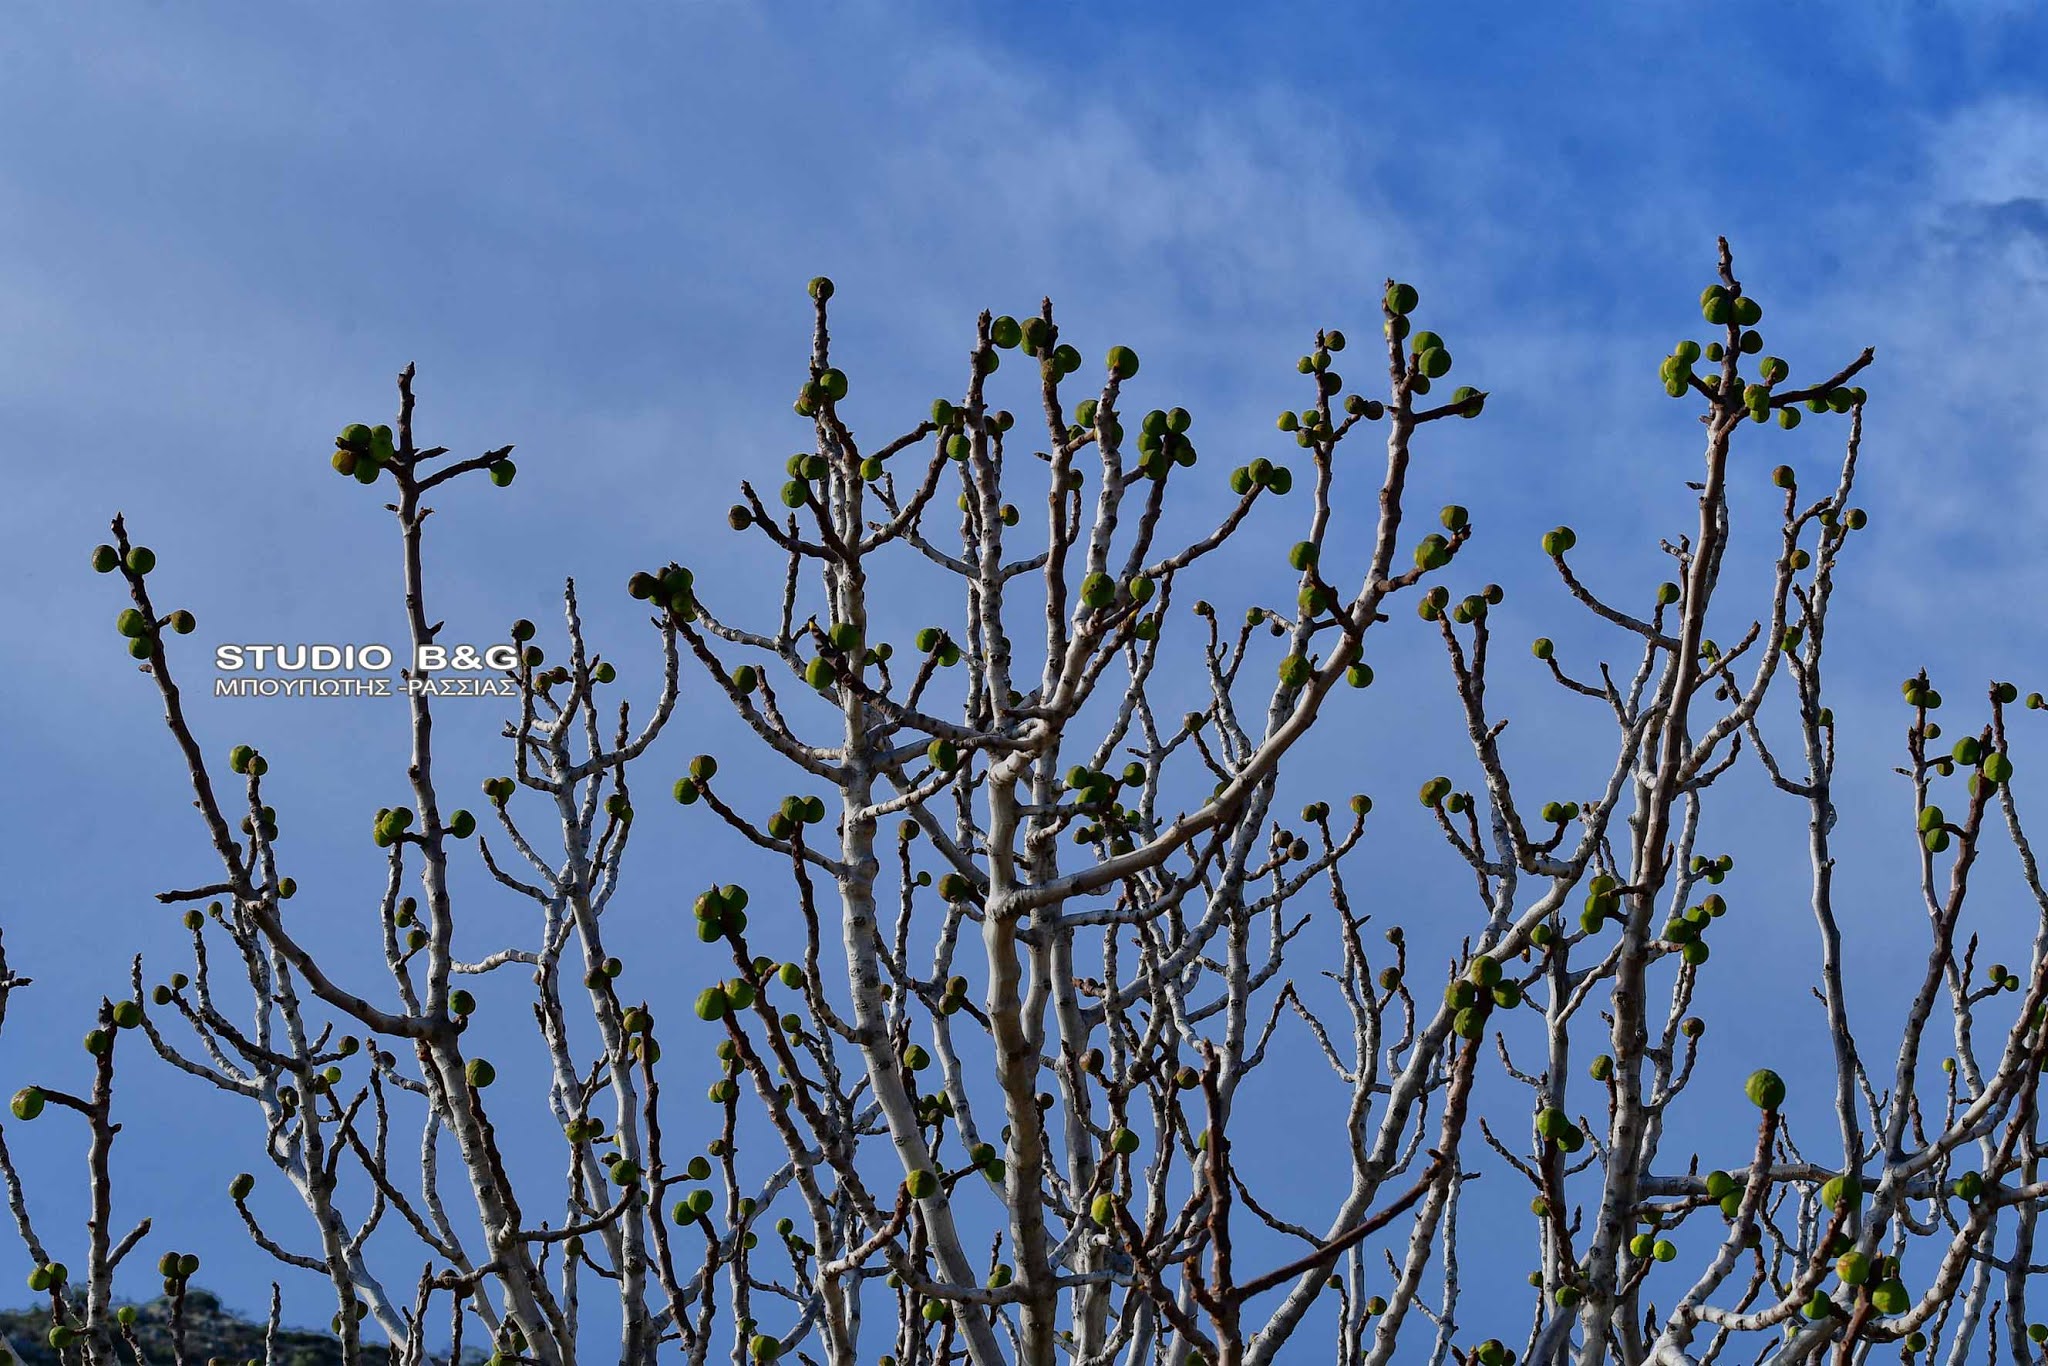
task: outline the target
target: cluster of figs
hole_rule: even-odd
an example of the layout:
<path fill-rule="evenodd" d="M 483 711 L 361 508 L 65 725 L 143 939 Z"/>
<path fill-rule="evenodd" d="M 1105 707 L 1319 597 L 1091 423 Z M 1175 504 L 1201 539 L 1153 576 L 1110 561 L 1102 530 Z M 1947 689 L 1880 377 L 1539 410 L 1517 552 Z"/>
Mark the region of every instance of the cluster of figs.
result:
<path fill-rule="evenodd" d="M 1523 994 L 1520 984 L 1505 976 L 1500 961 L 1487 953 L 1473 956 L 1464 975 L 1452 981 L 1446 988 L 1445 1000 L 1454 1010 L 1452 1029 L 1462 1040 L 1475 1041 L 1482 1037 L 1488 1019 L 1495 1008 L 1512 1009 L 1522 1004 Z"/>
<path fill-rule="evenodd" d="M 1074 765 L 1064 776 L 1064 785 L 1074 795 L 1077 807 L 1093 819 L 1075 828 L 1074 839 L 1079 844 L 1097 844 L 1107 839 L 1114 852 L 1125 852 L 1134 846 L 1132 832 L 1137 829 L 1140 813 L 1118 803 L 1116 799 L 1124 789 L 1143 789 L 1148 773 L 1143 764 L 1132 760 L 1117 776 L 1083 765 Z"/>
<path fill-rule="evenodd" d="M 1959 769 L 1971 771 L 1967 791 L 1972 799 L 2011 780 L 2015 768 L 2008 754 L 1985 743 L 1978 735 L 1965 735 L 1957 740 L 1946 755 L 1937 755 L 1926 760 L 1928 768 L 1946 778 Z M 1917 830 L 1928 853 L 1941 853 L 1949 847 L 1952 833 L 1959 833 L 1938 804 L 1928 803 L 1917 815 Z M 1940 708 L 1942 695 L 1922 676 L 1904 680 L 1901 691 L 1907 704 L 1923 712 Z M 2019 699 L 2017 687 L 2009 682 L 2000 682 L 1991 690 L 1994 702 L 2008 706 Z M 1917 729 L 1922 740 L 1940 739 L 1942 732 L 1939 723 L 1924 718 Z M 2040 692 L 2028 693 L 2024 705 L 2036 711 L 2048 706 Z M 2005 977 L 2003 970 L 1993 973 L 1994 982 Z"/>
<path fill-rule="evenodd" d="M 1407 384 L 1411 393 L 1425 396 L 1452 369 L 1453 359 L 1443 338 L 1433 330 L 1414 330 L 1411 316 L 1419 306 L 1419 292 L 1412 284 L 1397 282 L 1390 285 L 1383 298 L 1386 336 L 1392 341 L 1408 343 Z M 1343 389 L 1342 375 L 1332 368 L 1334 356 L 1345 349 L 1348 341 L 1342 330 L 1328 329 L 1319 334 L 1315 349 L 1297 360 L 1297 372 L 1315 379 L 1318 395 L 1317 405 L 1301 410 L 1284 410 L 1275 421 L 1280 430 L 1293 434 L 1299 447 L 1312 448 L 1332 438 L 1334 419 L 1327 406 Z M 1344 397 L 1341 408 L 1347 416 L 1375 422 L 1386 414 L 1384 403 L 1355 393 Z M 1469 385 L 1456 388 L 1450 401 L 1461 418 L 1476 418 L 1483 410 L 1487 394 Z"/>
<path fill-rule="evenodd" d="M 683 624 L 695 619 L 698 608 L 694 596 L 694 574 L 688 569 L 672 563 L 663 569 L 653 572 L 641 571 L 629 576 L 627 591 L 634 599 L 648 602 L 667 613 L 676 624 Z"/>
<path fill-rule="evenodd" d="M 379 808 L 373 821 L 372 839 L 378 848 L 386 848 L 400 841 L 410 829 L 415 819 L 414 811 L 407 807 Z M 476 831 L 476 819 L 468 810 L 457 810 L 451 814 L 445 827 L 448 833 L 458 839 L 466 839 Z"/>
<path fill-rule="evenodd" d="M 131 656 L 140 660 L 152 659 L 157 652 L 158 631 L 167 625 L 175 634 L 188 635 L 196 628 L 196 618 L 189 610 L 177 609 L 158 621 L 152 621 L 139 608 L 129 607 L 117 614 L 116 631 L 127 640 Z M 91 553 L 91 563 L 95 572 L 105 574 L 121 568 L 138 579 L 152 572 L 157 562 L 155 554 L 146 546 L 131 546 L 125 556 L 113 545 L 99 544 Z"/>
<path fill-rule="evenodd" d="M 393 429 L 387 424 L 371 425 L 357 422 L 348 424 L 337 434 L 330 464 L 337 473 L 366 485 L 374 484 L 382 473 L 396 461 L 398 455 Z M 490 480 L 498 487 L 510 486 L 516 475 L 516 466 L 508 459 L 500 457 L 486 467 Z"/>
<path fill-rule="evenodd" d="M 1750 419 L 1760 423 L 1768 420 L 1773 410 L 1772 388 L 1787 379 L 1790 364 L 1778 356 L 1761 354 L 1763 342 L 1755 327 L 1762 317 L 1761 304 L 1716 282 L 1703 289 L 1700 299 L 1702 318 L 1710 325 L 1734 328 L 1736 354 L 1757 356 L 1757 380 L 1744 383 L 1739 396 Z M 1729 348 L 1721 341 L 1702 344 L 1689 338 L 1678 343 L 1660 365 L 1659 378 L 1668 396 L 1682 398 L 1695 383 L 1709 393 L 1720 394 L 1722 382 L 1721 374 L 1696 375 L 1692 367 L 1702 359 L 1717 366 L 1727 358 Z M 1806 411 L 1847 413 L 1868 397 L 1861 387 L 1840 386 L 1809 397 L 1804 404 Z M 1788 431 L 1801 421 L 1800 409 L 1788 405 L 1776 405 L 1778 423 Z"/>

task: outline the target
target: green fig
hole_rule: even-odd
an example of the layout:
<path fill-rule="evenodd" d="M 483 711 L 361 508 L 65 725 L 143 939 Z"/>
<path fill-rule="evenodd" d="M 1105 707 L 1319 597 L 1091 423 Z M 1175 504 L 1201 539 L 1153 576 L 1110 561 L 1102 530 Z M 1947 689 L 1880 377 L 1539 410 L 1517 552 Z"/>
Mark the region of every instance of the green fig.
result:
<path fill-rule="evenodd" d="M 1763 1111 L 1774 1111 L 1781 1106 L 1786 1097 L 1786 1086 L 1782 1078 L 1771 1069 L 1759 1069 L 1751 1074 L 1744 1086 L 1746 1096 Z"/>

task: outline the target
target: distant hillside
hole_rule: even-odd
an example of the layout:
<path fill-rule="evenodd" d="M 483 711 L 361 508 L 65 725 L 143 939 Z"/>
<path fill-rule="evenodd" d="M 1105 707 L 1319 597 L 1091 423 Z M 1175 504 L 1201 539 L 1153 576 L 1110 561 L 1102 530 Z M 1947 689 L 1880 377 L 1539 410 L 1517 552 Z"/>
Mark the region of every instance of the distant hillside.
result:
<path fill-rule="evenodd" d="M 224 1311 L 217 1296 L 201 1289 L 188 1290 L 185 1301 L 186 1359 L 189 1366 L 199 1366 L 216 1359 L 226 1363 L 263 1362 L 265 1325 Z M 59 1366 L 58 1355 L 45 1340 L 49 1321 L 47 1309 L 0 1311 L 0 1331 L 18 1359 L 29 1366 Z M 340 1366 L 342 1356 L 339 1339 L 328 1333 L 280 1329 L 277 1366 Z M 147 1361 L 168 1366 L 173 1360 L 169 1300 L 161 1299 L 140 1306 L 135 1332 Z M 388 1354 L 384 1345 L 364 1344 L 363 1361 L 381 1366 Z"/>

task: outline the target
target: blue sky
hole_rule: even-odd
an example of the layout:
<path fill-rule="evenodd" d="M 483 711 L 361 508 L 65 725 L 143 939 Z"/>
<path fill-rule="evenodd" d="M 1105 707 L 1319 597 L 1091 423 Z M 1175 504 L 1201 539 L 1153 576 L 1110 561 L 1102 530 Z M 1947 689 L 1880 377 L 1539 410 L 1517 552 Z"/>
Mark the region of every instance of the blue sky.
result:
<path fill-rule="evenodd" d="M 0 922 L 15 969 L 35 977 L 0 1036 L 0 1092 L 30 1078 L 79 1085 L 91 1002 L 124 982 L 131 951 L 168 972 L 182 939 L 149 895 L 202 872 L 204 851 L 152 699 L 107 627 L 118 605 L 84 560 L 116 508 L 159 553 L 166 593 L 200 617 L 196 640 L 382 640 L 400 628 L 389 518 L 325 468 L 336 425 L 389 411 L 396 368 L 417 361 L 423 435 L 461 451 L 517 442 L 520 481 L 451 502 L 431 554 L 438 613 L 475 638 L 547 612 L 565 574 L 584 582 L 598 633 L 645 681 L 650 639 L 616 586 L 645 563 L 733 556 L 718 515 L 738 477 L 777 480 L 808 333 L 804 280 L 837 279 L 836 332 L 870 432 L 907 426 L 933 394 L 956 389 L 975 314 L 1056 300 L 1069 334 L 1138 348 L 1152 401 L 1188 403 L 1214 464 L 1279 453 L 1271 414 L 1299 399 L 1291 362 L 1320 324 L 1371 332 L 1381 280 L 1413 279 L 1467 379 L 1494 393 L 1484 419 L 1438 435 L 1417 474 L 1417 507 L 1466 502 L 1479 529 L 1471 574 L 1508 585 L 1510 633 L 1614 651 L 1575 614 L 1534 550 L 1540 529 L 1572 520 L 1597 583 L 1646 585 L 1663 576 L 1656 539 L 1684 528 L 1697 430 L 1654 382 L 1654 363 L 1689 329 L 1722 232 L 1797 377 L 1877 346 L 1862 499 L 1874 518 L 1837 606 L 1833 672 L 1844 730 L 1849 893 L 1872 927 L 1851 945 L 1882 1031 L 1886 936 L 1915 926 L 1895 684 L 1926 662 L 1960 699 L 1993 674 L 2038 687 L 2048 474 L 2035 395 L 2048 360 L 2048 18 L 2032 5 L 1845 3 L 1609 6 L 1332 7 L 619 4 L 600 7 L 37 4 L 15 9 L 0 57 L 0 403 L 8 433 L 0 560 L 12 585 L 0 810 L 15 838 Z M 307 933 L 370 973 L 360 934 L 379 872 L 359 831 L 403 783 L 402 736 L 391 707 L 220 700 L 200 712 L 210 750 L 249 738 L 272 755 L 292 866 L 333 917 Z M 1302 790 L 1374 792 L 1387 811 L 1360 857 L 1388 917 L 1413 922 L 1465 893 L 1448 855 L 1415 855 L 1414 784 L 1460 758 L 1440 657 L 1412 619 L 1389 636 L 1382 686 L 1338 715 Z M 258 1155 L 248 1118 L 142 1061 L 124 1079 L 124 1211 L 156 1215 L 160 1243 L 199 1250 L 230 1299 L 254 1308 L 273 1269 L 233 1223 L 220 1190 Z M 1719 819 L 1757 906 L 1751 969 L 1714 978 L 1730 1075 L 1815 1026 L 1794 814 L 1750 786 Z M 659 934 L 679 908 L 663 885 L 748 870 L 703 824 L 663 804 L 642 829 L 640 889 L 616 914 Z M 1502 679 L 1516 761 L 1583 781 L 1597 718 L 1569 715 L 1526 669 Z M 464 782 L 500 769 L 492 703 L 444 711 L 449 766 Z M 730 734 L 691 697 L 642 786 Z M 9 1137 L 30 1170 L 76 1172 L 78 1136 L 49 1123 Z M 1752 515 L 1770 462 L 1830 460 L 1833 437 L 1803 429 L 1753 467 Z M 47 1229 L 76 1225 L 83 1190 L 43 1176 L 35 1207 Z M 1292 531 L 1272 522 L 1227 567 L 1272 570 Z M 2028 916 L 2011 898 L 1979 913 L 2017 961 Z M 480 936 L 526 928 L 471 872 Z M 325 1319 L 321 1289 L 288 1281 L 299 1318 Z M 305 1240 L 284 1204 L 269 1206 L 287 1243 Z"/>

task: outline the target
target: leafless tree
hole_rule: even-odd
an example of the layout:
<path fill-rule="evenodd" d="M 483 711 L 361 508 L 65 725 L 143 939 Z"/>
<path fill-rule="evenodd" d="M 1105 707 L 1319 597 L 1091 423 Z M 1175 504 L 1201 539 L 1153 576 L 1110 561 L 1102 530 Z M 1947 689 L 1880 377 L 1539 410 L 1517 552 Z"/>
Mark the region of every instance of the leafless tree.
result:
<path fill-rule="evenodd" d="M 149 1225 L 113 1243 L 108 1169 L 115 1042 L 137 1029 L 165 1063 L 248 1101 L 269 1161 L 305 1204 L 311 1241 L 259 1226 L 238 1177 L 231 1201 L 266 1252 L 331 1283 L 343 1356 L 357 1361 L 368 1324 L 411 1363 L 482 1334 L 499 1360 L 563 1366 L 599 1348 L 580 1311 L 589 1283 L 616 1297 L 619 1359 L 1077 1363 L 1547 1363 L 1866 1360 L 1874 1351 L 2044 1359 L 2025 1305 L 2042 1184 L 2035 1096 L 2048 1046 L 2048 902 L 2009 781 L 2013 685 L 1992 683 L 1974 730 L 1943 750 L 1933 680 L 1907 680 L 1907 766 L 1928 931 L 1903 1017 L 1852 1004 L 1833 892 L 1836 746 L 1821 668 L 1835 575 L 1865 515 L 1852 504 L 1870 351 L 1808 385 L 1763 346 L 1726 243 L 1700 307 L 1713 341 L 1681 343 L 1661 370 L 1667 393 L 1698 408 L 1706 446 L 1696 522 L 1664 540 L 1672 581 L 1612 598 L 1587 585 L 1561 526 L 1542 545 L 1565 589 L 1614 633 L 1616 658 L 1578 661 L 1535 641 L 1563 706 L 1614 722 L 1597 792 L 1554 801 L 1557 776 L 1516 772 L 1487 693 L 1498 585 L 1453 591 L 1472 518 L 1454 505 L 1418 536 L 1404 494 L 1425 427 L 1482 415 L 1483 391 L 1433 392 L 1452 362 L 1409 285 L 1390 281 L 1382 305 L 1384 396 L 1346 391 L 1343 334 L 1323 330 L 1299 365 L 1310 403 L 1280 417 L 1301 458 L 1238 467 L 1219 519 L 1189 526 L 1174 493 L 1197 463 L 1188 412 L 1155 408 L 1125 424 L 1139 360 L 1116 346 L 1096 388 L 1053 315 L 979 317 L 962 394 L 880 444 L 857 438 L 828 326 L 831 282 L 814 280 L 811 364 L 795 405 L 816 435 L 772 501 L 745 484 L 727 520 L 784 558 L 779 610 L 750 625 L 745 585 L 673 563 L 634 575 L 665 660 L 644 720 L 602 699 L 618 674 L 587 642 L 575 584 L 565 590 L 560 663 L 518 622 L 510 774 L 483 783 L 494 833 L 449 804 L 435 770 L 431 692 L 409 692 L 409 804 L 377 812 L 386 985 L 337 981 L 294 936 L 261 753 L 239 746 L 222 774 L 194 740 L 172 667 L 189 617 L 153 603 L 154 561 L 120 522 L 95 559 L 130 591 L 121 626 L 158 690 L 212 847 L 213 871 L 162 899 L 188 908 L 192 970 L 101 1007 L 90 1098 L 30 1085 L 14 1099 L 21 1121 L 53 1103 L 85 1120 L 94 1186 L 84 1285 L 52 1266 L 2 1145 L 14 1216 L 51 1298 L 52 1344 L 96 1366 L 117 1356 L 111 1274 Z M 1834 1065 L 1788 1081 L 1833 1097 L 1831 1131 L 1794 1134 L 1776 1073 L 1751 1075 L 1755 1144 L 1702 1172 L 1681 1106 L 1705 1043 L 1694 1001 L 1734 860 L 1700 843 L 1708 797 L 1738 762 L 1755 763 L 1808 823 L 1819 981 Z M 1375 942 L 1351 872 L 1372 802 L 1279 809 L 1280 777 L 1342 688 L 1370 685 L 1369 637 L 1410 605 L 1439 634 L 1472 757 L 1419 793 L 1476 897 L 1451 962 L 1415 961 L 1397 924 Z M 727 703 L 792 795 L 757 815 L 700 754 L 672 795 L 754 845 L 800 931 L 786 963 L 749 941 L 747 890 L 707 865 L 694 886 L 696 942 L 606 943 L 634 819 L 627 773 L 672 722 L 686 666 Z M 1343 1098 L 1348 1159 L 1313 1227 L 1279 1217 L 1232 1133 L 1246 1081 L 1284 1053 L 1323 1060 Z M 496 1073 L 475 1037 L 468 977 L 525 971 L 563 1151 L 559 1185 L 515 1190 L 485 1099 Z M 429 495 L 471 473 L 510 483 L 509 447 L 461 461 L 415 443 L 410 369 L 394 427 L 344 430 L 336 468 L 395 494 L 411 647 L 436 644 L 420 566 Z M 622 963 L 697 964 L 721 960 L 695 1007 L 718 1041 L 712 1142 L 684 1158 L 651 1010 L 625 993 Z M 1843 458 L 1817 495 L 1784 465 L 1762 599 L 1720 602 L 1736 482 L 1768 459 L 1734 460 L 1806 415 L 1838 422 Z M 1469 1339 L 1514 1317 L 1494 1254 L 1476 1314 L 1460 1262 L 1460 1193 L 1480 1174 L 1528 1185 L 1535 1264 L 1518 1342 Z M 1962 911 L 1981 847 L 2009 840 L 2039 925 L 2021 970 L 1983 969 Z M 1233 578 L 1236 603 L 1184 602 L 1200 562 L 1279 514 L 1299 518 L 1285 602 Z M 501 893 L 535 908 L 524 939 L 463 962 L 446 870 L 471 838 Z M 1012 354 L 1036 364 L 1031 418 L 996 408 L 992 377 Z M 1501 1134 L 1474 1116 L 1479 1092 L 1524 1098 L 1525 1130 Z M 900 652 L 877 637 L 910 602 L 930 620 Z M 1938 1009 L 1953 1027 L 1941 1072 L 1925 1068 Z M 1363 541 L 1346 543 L 1344 508 L 1371 509 Z M 1383 442 L 1376 494 L 1355 449 Z"/>

